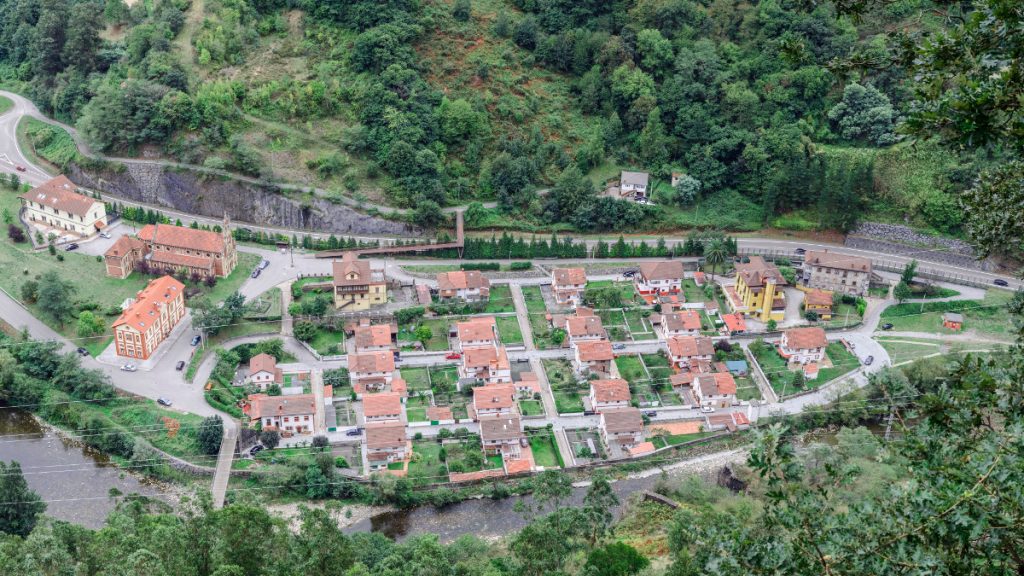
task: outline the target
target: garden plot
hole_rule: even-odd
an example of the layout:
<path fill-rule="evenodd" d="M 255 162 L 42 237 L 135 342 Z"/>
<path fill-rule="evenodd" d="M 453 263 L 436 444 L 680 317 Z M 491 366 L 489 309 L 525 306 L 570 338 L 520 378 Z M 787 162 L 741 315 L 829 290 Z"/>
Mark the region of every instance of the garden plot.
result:
<path fill-rule="evenodd" d="M 578 381 L 575 373 L 569 361 L 564 359 L 543 359 L 542 363 L 550 385 L 555 402 L 557 411 L 561 414 L 583 412 L 584 408 L 582 399 L 589 391 L 589 384 L 585 381 Z"/>
<path fill-rule="evenodd" d="M 596 429 L 567 429 L 565 431 L 570 447 L 575 458 L 579 464 L 605 459 L 607 455 L 599 434 Z"/>

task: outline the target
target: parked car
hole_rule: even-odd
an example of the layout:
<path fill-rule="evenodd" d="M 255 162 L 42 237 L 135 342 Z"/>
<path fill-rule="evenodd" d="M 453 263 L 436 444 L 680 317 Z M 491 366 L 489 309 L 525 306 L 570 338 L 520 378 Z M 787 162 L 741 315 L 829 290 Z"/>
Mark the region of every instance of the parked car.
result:
<path fill-rule="evenodd" d="M 624 277 L 633 277 L 637 272 L 637 270 L 633 269 L 635 270 L 628 270 L 623 272 L 622 275 Z"/>
<path fill-rule="evenodd" d="M 347 431 L 346 432 L 346 436 L 360 436 L 361 434 L 361 430 L 357 428 L 354 428 Z"/>
<path fill-rule="evenodd" d="M 704 413 L 712 413 L 716 410 L 713 407 L 709 406 L 703 406 L 699 409 Z"/>
<path fill-rule="evenodd" d="M 885 330 L 890 330 L 895 326 L 891 323 L 886 323 L 882 325 L 882 329 Z"/>
<path fill-rule="evenodd" d="M 1009 285 L 1007 280 L 1000 278 L 996 278 L 998 279 L 994 279 L 993 283 L 998 286 L 1004 287 L 1008 287 Z"/>
<path fill-rule="evenodd" d="M 168 407 L 172 405 L 172 401 L 164 397 L 160 397 L 157 399 L 157 403 L 163 406 L 167 406 Z"/>
<path fill-rule="evenodd" d="M 806 250 L 803 248 L 796 248 L 794 251 L 795 254 L 802 255 L 806 253 Z"/>
<path fill-rule="evenodd" d="M 108 232 L 104 231 L 99 231 L 99 236 L 106 239 L 110 239 L 112 235 Z"/>
<path fill-rule="evenodd" d="M 461 354 L 457 352 L 452 352 L 448 354 L 444 357 L 448 360 L 457 360 L 461 359 Z"/>
<path fill-rule="evenodd" d="M 71 251 L 75 250 L 79 248 L 79 245 L 76 243 L 70 243 L 65 246 L 65 251 Z"/>
<path fill-rule="evenodd" d="M 626 345 L 621 343 L 616 343 L 618 344 L 613 344 L 613 350 L 624 350 L 626 347 Z"/>
<path fill-rule="evenodd" d="M 78 347 L 76 351 L 80 355 L 84 357 L 90 356 L 88 350 L 83 347 Z"/>
<path fill-rule="evenodd" d="M 182 360 L 181 360 L 176 363 L 175 368 L 177 371 L 181 371 L 185 368 L 186 362 Z"/>
<path fill-rule="evenodd" d="M 873 356 L 869 356 L 864 359 L 864 365 L 866 366 L 870 366 L 873 362 L 874 360 Z"/>
<path fill-rule="evenodd" d="M 258 278 L 261 272 L 261 269 L 257 268 L 256 267 L 251 274 L 251 278 Z"/>
<path fill-rule="evenodd" d="M 129 372 L 133 372 L 137 371 L 137 366 L 133 363 L 126 363 L 119 368 L 123 371 Z"/>
<path fill-rule="evenodd" d="M 254 456 L 259 452 L 263 450 L 264 450 L 264 446 L 257 444 L 252 447 L 249 451 L 250 455 Z"/>
<path fill-rule="evenodd" d="M 267 260 L 265 259 L 261 261 L 259 265 L 259 269 L 262 270 L 266 269 L 270 264 L 271 263 Z"/>
<path fill-rule="evenodd" d="M 20 165 L 16 165 L 16 170 L 20 172 L 25 172 L 26 170 L 26 168 L 24 166 Z"/>
<path fill-rule="evenodd" d="M 192 338 L 191 342 L 191 346 L 197 346 L 202 340 L 202 339 L 201 335 L 196 335 Z"/>
<path fill-rule="evenodd" d="M 643 416 L 645 416 L 649 418 L 653 418 L 657 416 L 657 412 L 655 411 L 647 411 L 643 412 Z"/>

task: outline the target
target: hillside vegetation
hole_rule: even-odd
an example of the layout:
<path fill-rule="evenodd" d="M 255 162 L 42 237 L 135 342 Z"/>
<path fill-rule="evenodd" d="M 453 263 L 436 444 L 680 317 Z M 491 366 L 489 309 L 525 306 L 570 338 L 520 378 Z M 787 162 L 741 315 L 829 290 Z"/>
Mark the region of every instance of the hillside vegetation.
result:
<path fill-rule="evenodd" d="M 720 227 L 749 231 L 773 223 L 781 227 L 850 229 L 864 212 L 952 233 L 960 231 L 954 196 L 971 181 L 982 163 L 900 145 L 896 129 L 908 99 L 899 66 L 877 71 L 831 67 L 852 55 L 886 57 L 895 50 L 891 29 L 937 26 L 926 0 L 901 0 L 855 24 L 825 4 L 807 12 L 779 1 L 630 0 L 623 2 L 551 0 L 148 0 L 142 1 L 0 0 L 0 79 L 31 96 L 44 111 L 76 126 L 98 151 L 127 155 L 144 153 L 265 178 L 318 185 L 328 198 L 346 195 L 392 205 L 415 207 L 418 224 L 438 223 L 438 206 L 498 199 L 500 216 L 480 211 L 470 226 L 498 221 L 507 226 L 541 226 L 589 231 Z M 657 206 L 644 206 L 603 195 L 605 181 L 625 168 L 651 171 Z M 671 172 L 686 174 L 675 189 L 668 184 Z"/>

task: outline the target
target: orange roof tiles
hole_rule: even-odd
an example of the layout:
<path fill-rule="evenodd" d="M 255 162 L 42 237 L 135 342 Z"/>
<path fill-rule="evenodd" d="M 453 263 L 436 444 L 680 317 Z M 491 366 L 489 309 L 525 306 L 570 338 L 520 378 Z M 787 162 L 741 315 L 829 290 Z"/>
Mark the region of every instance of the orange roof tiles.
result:
<path fill-rule="evenodd" d="M 437 280 L 439 289 L 444 290 L 490 288 L 490 281 L 478 271 L 461 271 L 443 272 L 437 274 Z"/>
<path fill-rule="evenodd" d="M 511 440 L 519 438 L 523 436 L 521 424 L 519 415 L 486 415 L 480 417 L 479 426 L 482 441 Z"/>
<path fill-rule="evenodd" d="M 365 425 L 367 449 L 399 448 L 403 447 L 408 443 L 405 424 L 400 422 L 370 422 Z"/>
<path fill-rule="evenodd" d="M 496 322 L 494 317 L 489 316 L 485 317 L 480 317 L 456 323 L 456 329 L 459 340 L 463 342 L 482 341 L 491 341 L 495 340 L 496 328 Z"/>
<path fill-rule="evenodd" d="M 784 332 L 786 347 L 793 350 L 822 348 L 827 346 L 827 339 L 825 331 L 819 327 L 804 327 L 789 329 Z"/>
<path fill-rule="evenodd" d="M 64 175 L 60 175 L 19 196 L 19 198 L 82 217 L 86 217 L 90 208 L 100 201 L 77 192 L 77 186 Z"/>
<path fill-rule="evenodd" d="M 787 283 L 785 279 L 775 265 L 767 262 L 761 256 L 749 256 L 749 263 L 736 263 L 735 269 L 746 285 L 751 288 L 762 287 L 768 280 L 772 280 L 776 285 L 786 285 Z"/>
<path fill-rule="evenodd" d="M 259 372 L 268 372 L 275 375 L 276 363 L 276 359 L 272 356 L 266 353 L 261 353 L 252 357 L 249 362 L 250 373 L 255 374 Z"/>
<path fill-rule="evenodd" d="M 595 336 L 599 337 L 603 337 L 605 333 L 600 317 L 593 315 L 586 315 L 566 318 L 566 331 L 569 337 Z"/>
<path fill-rule="evenodd" d="M 363 408 L 364 416 L 368 418 L 395 415 L 401 415 L 402 411 L 401 396 L 393 392 L 368 395 L 363 397 Z"/>
<path fill-rule="evenodd" d="M 144 332 L 155 321 L 156 309 L 162 305 L 167 305 L 182 296 L 184 288 L 183 284 L 171 276 L 164 276 L 153 280 L 137 295 L 134 303 L 122 313 L 120 317 L 112 324 L 112 328 L 121 325 L 126 324 L 137 330 Z"/>
<path fill-rule="evenodd" d="M 734 395 L 736 392 L 736 384 L 733 377 L 729 372 L 723 373 L 701 374 L 696 377 L 696 383 L 700 388 L 702 394 L 711 396 L 718 395 Z"/>
<path fill-rule="evenodd" d="M 631 407 L 625 407 L 612 410 L 606 410 L 601 413 L 601 421 L 606 431 L 611 433 L 624 432 L 639 432 L 643 430 L 643 421 L 639 410 Z"/>
<path fill-rule="evenodd" d="M 383 280 L 375 280 L 373 277 L 373 272 L 369 261 L 362 260 L 358 260 L 353 252 L 345 252 L 341 260 L 337 260 L 332 263 L 333 283 L 336 286 L 359 286 L 383 282 Z"/>
<path fill-rule="evenodd" d="M 250 411 L 250 418 L 255 419 L 266 417 L 304 415 L 315 413 L 315 400 L 313 394 L 307 394 L 283 396 L 271 396 L 263 394 L 255 394 L 249 396 L 251 406 Z"/>
<path fill-rule="evenodd" d="M 393 372 L 395 369 L 394 357 L 392 351 L 372 351 L 370 352 L 363 352 L 349 355 L 348 359 L 350 372 L 366 373 L 375 372 Z"/>
<path fill-rule="evenodd" d="M 377 324 L 379 325 L 361 326 L 357 326 L 353 329 L 354 333 L 355 345 L 357 350 L 370 347 L 390 346 L 392 342 L 391 339 L 391 326 L 386 324 Z"/>
<path fill-rule="evenodd" d="M 114 243 L 105 253 L 105 256 L 112 256 L 117 257 L 122 256 L 130 252 L 138 250 L 143 250 L 145 246 L 143 242 L 137 238 L 132 236 L 122 235 Z"/>
<path fill-rule="evenodd" d="M 746 330 L 745 319 L 741 313 L 733 313 L 731 314 L 723 314 L 722 317 L 728 331 L 731 332 L 745 332 Z"/>
<path fill-rule="evenodd" d="M 580 360 L 585 362 L 611 360 L 614 358 L 614 354 L 611 342 L 604 340 L 596 341 L 581 341 L 574 344 L 577 348 Z"/>
<path fill-rule="evenodd" d="M 714 354 L 714 346 L 711 338 L 704 337 L 682 336 L 675 336 L 668 339 L 667 344 L 670 355 L 674 357 L 684 357 L 705 356 Z"/>
<path fill-rule="evenodd" d="M 604 380 L 595 380 L 591 381 L 591 386 L 596 401 L 601 403 L 629 401 L 631 396 L 628 382 L 622 379 L 608 379 Z"/>
<path fill-rule="evenodd" d="M 645 262 L 640 265 L 640 273 L 645 280 L 661 280 L 682 279 L 684 276 L 684 270 L 682 262 L 677 260 L 669 260 L 671 261 Z"/>
<path fill-rule="evenodd" d="M 805 296 L 805 305 L 814 306 L 826 306 L 831 307 L 833 303 L 832 295 L 828 292 L 818 289 L 814 289 L 807 292 Z"/>
<path fill-rule="evenodd" d="M 514 387 L 510 384 L 489 384 L 482 386 L 477 386 L 473 388 L 473 400 L 474 406 L 477 410 L 488 409 L 507 409 L 512 407 L 515 403 L 515 392 Z"/>
<path fill-rule="evenodd" d="M 840 254 L 824 251 L 808 251 L 805 256 L 805 265 L 808 264 L 835 269 L 858 272 L 871 272 L 872 264 L 870 259 L 851 255 Z"/>
<path fill-rule="evenodd" d="M 510 365 L 507 354 L 504 346 L 481 346 L 463 349 L 463 361 L 465 366 L 474 368 L 489 367 L 501 370 L 509 369 Z"/>
<path fill-rule="evenodd" d="M 585 270 L 582 268 L 556 268 L 552 270 L 553 280 L 554 287 L 564 286 L 581 285 L 585 285 L 587 281 Z"/>
<path fill-rule="evenodd" d="M 662 322 L 667 330 L 672 331 L 698 331 L 703 327 L 699 313 L 693 310 L 684 310 L 668 314 L 664 314 L 662 318 Z"/>
<path fill-rule="evenodd" d="M 214 253 L 222 253 L 225 249 L 224 239 L 221 233 L 166 224 L 149 224 L 140 229 L 138 236 L 141 240 L 157 245 L 163 245 Z"/>

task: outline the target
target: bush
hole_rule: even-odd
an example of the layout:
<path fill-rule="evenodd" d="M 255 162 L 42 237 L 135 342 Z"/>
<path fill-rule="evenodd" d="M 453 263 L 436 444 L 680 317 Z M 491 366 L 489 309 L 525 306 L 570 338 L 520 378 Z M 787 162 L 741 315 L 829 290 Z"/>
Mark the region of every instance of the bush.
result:
<path fill-rule="evenodd" d="M 197 432 L 197 441 L 201 450 L 205 453 L 211 455 L 216 454 L 219 452 L 223 435 L 223 422 L 219 416 L 209 416 L 203 420 Z"/>
<path fill-rule="evenodd" d="M 532 262 L 527 261 L 525 262 L 513 262 L 510 266 L 510 270 L 515 271 L 531 270 L 533 266 Z"/>
<path fill-rule="evenodd" d="M 260 432 L 260 441 L 267 449 L 271 450 L 277 447 L 280 441 L 280 434 L 275 430 L 265 430 Z"/>
<path fill-rule="evenodd" d="M 496 271 L 500 270 L 500 263 L 496 262 L 481 262 L 479 263 L 464 263 L 460 266 L 462 270 L 489 271 Z"/>

